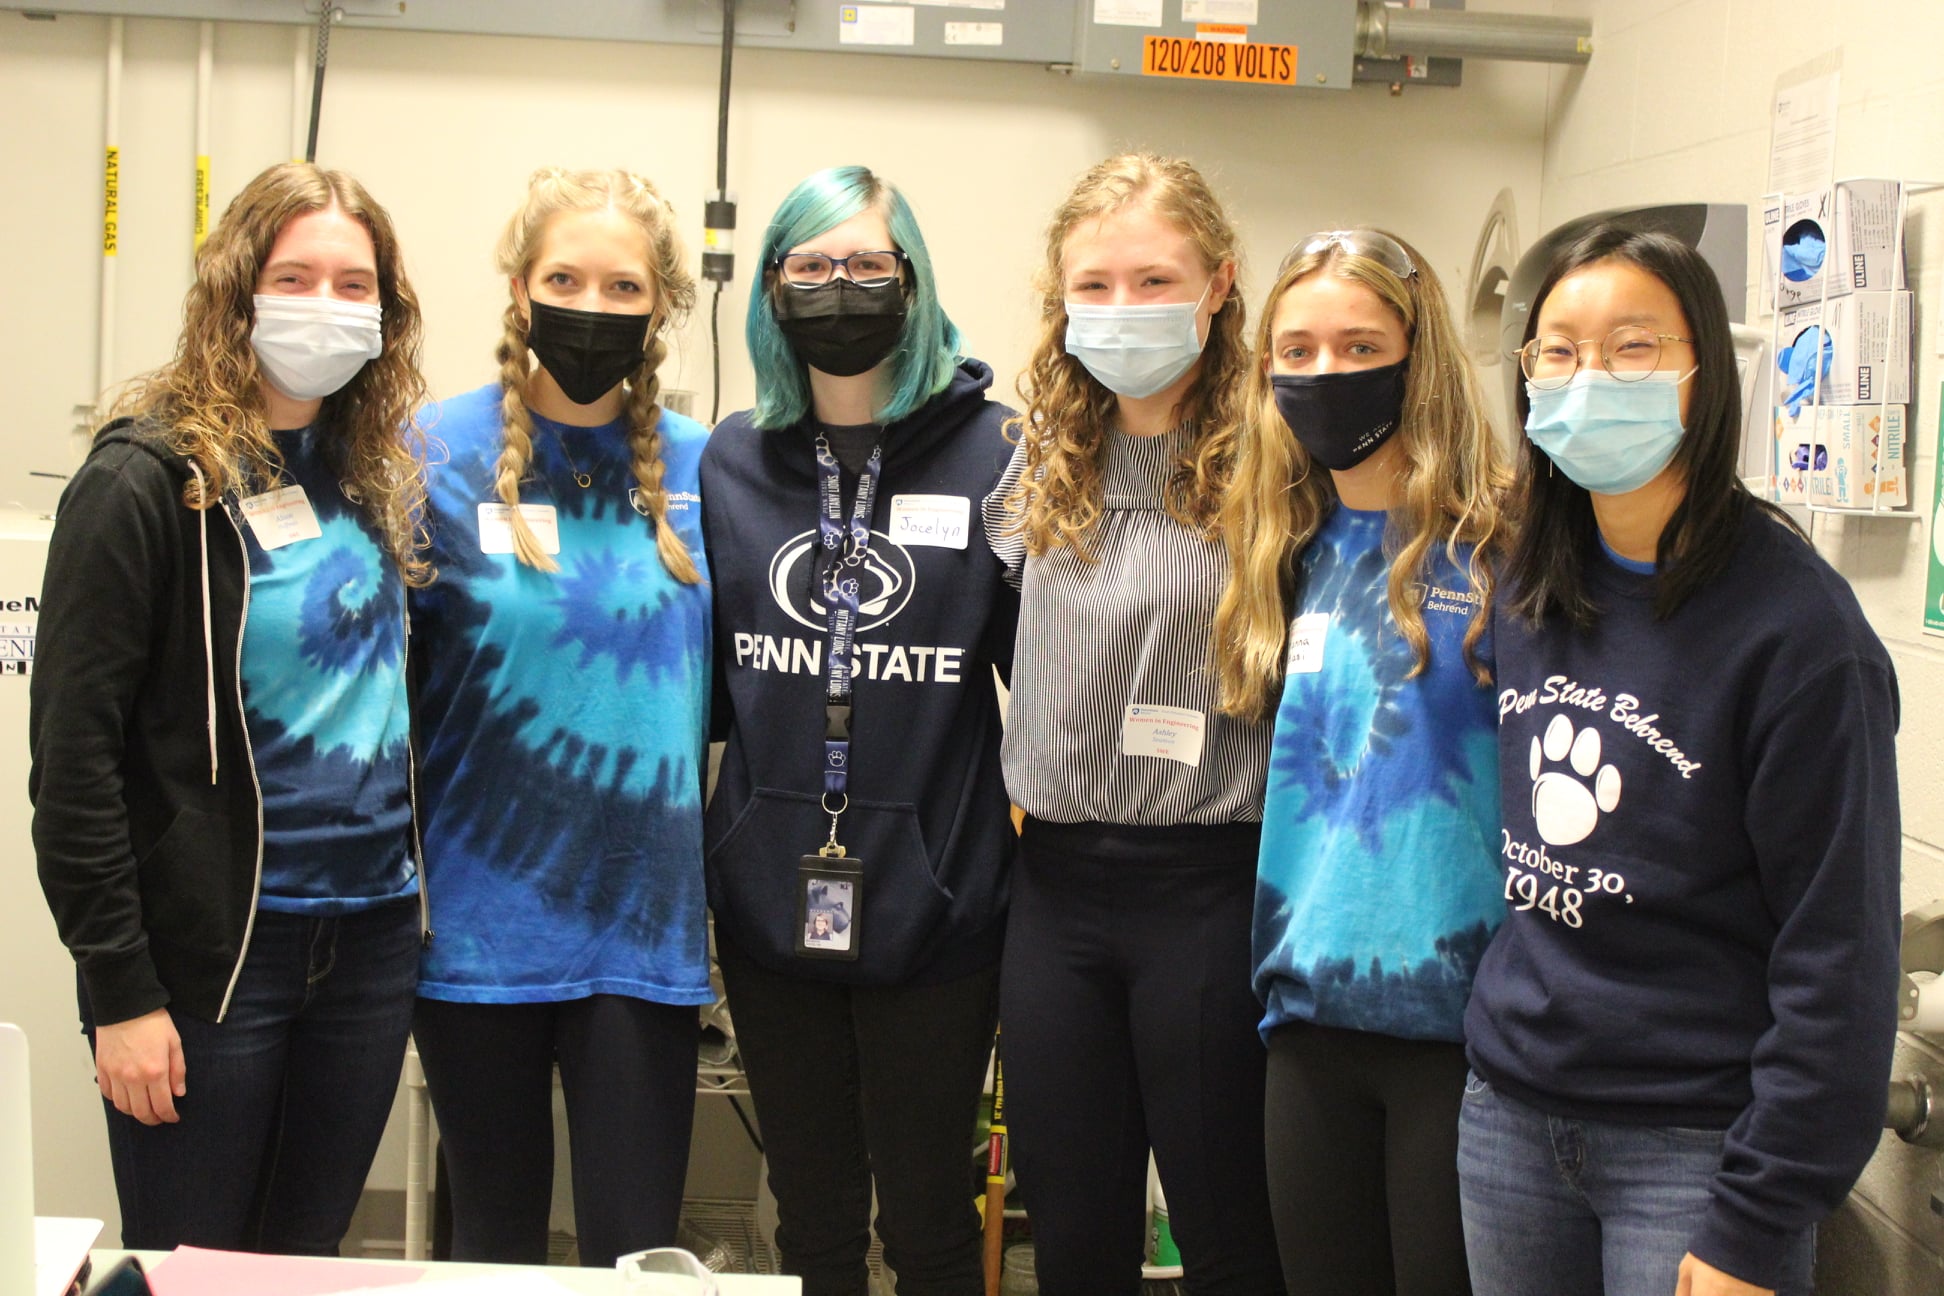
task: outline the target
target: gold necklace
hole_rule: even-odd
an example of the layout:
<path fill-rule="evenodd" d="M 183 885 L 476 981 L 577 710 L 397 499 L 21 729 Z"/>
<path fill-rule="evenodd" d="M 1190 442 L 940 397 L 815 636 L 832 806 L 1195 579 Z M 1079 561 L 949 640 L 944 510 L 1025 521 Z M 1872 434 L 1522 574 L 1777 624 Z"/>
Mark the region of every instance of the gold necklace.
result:
<path fill-rule="evenodd" d="M 564 435 L 556 427 L 555 432 L 556 440 L 563 456 L 566 460 L 573 478 L 579 488 L 585 490 L 591 486 L 591 474 L 581 471 L 565 445 Z"/>

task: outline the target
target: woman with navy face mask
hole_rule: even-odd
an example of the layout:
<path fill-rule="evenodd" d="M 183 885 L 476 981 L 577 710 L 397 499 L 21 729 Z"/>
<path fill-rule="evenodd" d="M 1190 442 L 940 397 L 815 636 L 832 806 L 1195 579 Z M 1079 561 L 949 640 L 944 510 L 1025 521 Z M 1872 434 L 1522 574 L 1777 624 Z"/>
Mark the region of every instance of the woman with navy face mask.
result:
<path fill-rule="evenodd" d="M 659 372 L 670 328 L 694 300 L 674 212 L 646 179 L 626 171 L 538 171 L 499 242 L 497 262 L 509 285 L 497 380 L 424 412 L 449 454 L 431 470 L 431 533 L 441 578 L 411 603 L 422 654 L 417 697 L 425 767 L 425 851 L 444 881 L 440 927 L 426 949 L 414 1026 L 450 1177 L 456 1259 L 544 1263 L 553 1179 L 553 1077 L 557 1065 L 567 1113 L 580 1263 L 608 1267 L 619 1254 L 674 1243 L 690 1142 L 700 1004 L 710 1002 L 701 844 L 711 621 L 695 485 L 704 429 L 661 405 Z"/>
<path fill-rule="evenodd" d="M 1461 1109 L 1459 1162 L 1466 1241 L 1475 1289 L 1486 1296 L 1743 1296 L 1811 1290 L 1814 1225 L 1843 1198 L 1878 1143 L 1895 1023 L 1900 835 L 1894 742 L 1899 703 L 1893 666 L 1845 583 L 1777 511 L 1748 495 L 1735 475 L 1741 423 L 1735 360 L 1721 290 L 1699 253 L 1669 237 L 1603 226 L 1560 253 L 1540 286 L 1524 350 L 1522 532 L 1508 565 L 1494 630 L 1498 668 L 1505 921 L 1482 961 L 1465 1024 L 1472 1072 Z"/>
<path fill-rule="evenodd" d="M 992 670 L 1008 666 L 1018 603 L 988 545 L 976 507 L 1005 466 L 1007 408 L 989 399 L 990 367 L 968 355 L 938 296 L 930 254 L 907 198 L 871 169 L 845 165 L 809 175 L 785 196 L 763 234 L 761 286 L 751 297 L 745 331 L 756 376 L 756 407 L 722 420 L 702 457 L 701 480 L 718 630 L 716 728 L 726 743 L 708 818 L 708 874 L 720 966 L 764 1140 L 784 1270 L 802 1276 L 805 1296 L 864 1296 L 873 1217 L 900 1292 L 924 1296 L 978 1296 L 983 1290 L 979 1221 L 968 1193 L 969 1155 L 992 1038 L 1013 833 L 998 763 L 1000 723 Z"/>
<path fill-rule="evenodd" d="M 1053 217 L 1040 284 L 1041 335 L 1020 388 L 1027 401 L 1018 451 L 986 514 L 1023 596 L 1004 749 L 1007 790 L 1026 813 L 1006 944 L 1001 1005 L 1014 1164 L 1032 1216 L 1039 1289 L 1051 1296 L 1139 1291 L 1148 1153 L 1152 1147 L 1192 1291 L 1262 1294 L 1282 1291 L 1267 1201 L 1260 1119 L 1265 1066 L 1250 978 L 1250 920 L 1269 740 L 1268 722 L 1224 715 L 1215 682 L 1209 627 L 1230 569 L 1216 514 L 1231 483 L 1249 362 L 1235 233 L 1203 177 L 1187 161 L 1133 153 L 1103 161 L 1084 175 Z"/>
<path fill-rule="evenodd" d="M 1332 1296 L 1454 1296 L 1468 1289 L 1455 1166 L 1456 1117 L 1465 1075 L 1461 1025 L 1475 967 L 1504 911 L 1499 898 L 1497 732 L 1489 629 L 1496 570 L 1509 541 L 1501 500 L 1510 480 L 1435 274 L 1412 248 L 1376 229 L 1316 233 L 1291 251 L 1271 293 L 1258 337 L 1249 422 L 1222 522 L 1236 571 L 1217 613 L 1218 667 L 1228 707 L 1242 715 L 1273 714 L 1275 728 L 1255 897 L 1255 980 L 1269 1060 L 1265 1124 L 1272 1206 L 1288 1292 Z"/>

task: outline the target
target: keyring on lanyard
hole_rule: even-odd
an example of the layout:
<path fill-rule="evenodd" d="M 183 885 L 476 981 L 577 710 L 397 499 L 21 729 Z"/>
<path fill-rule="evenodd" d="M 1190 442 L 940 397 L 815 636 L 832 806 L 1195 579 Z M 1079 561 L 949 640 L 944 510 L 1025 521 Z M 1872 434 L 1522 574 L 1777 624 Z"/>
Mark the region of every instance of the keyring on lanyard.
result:
<path fill-rule="evenodd" d="M 828 840 L 818 851 L 819 856 L 832 857 L 841 856 L 845 853 L 843 848 L 839 846 L 836 839 L 839 817 L 848 807 L 848 796 L 840 793 L 840 805 L 834 810 L 828 806 L 829 794 L 825 793 L 819 802 L 824 812 L 830 816 L 830 828 Z"/>

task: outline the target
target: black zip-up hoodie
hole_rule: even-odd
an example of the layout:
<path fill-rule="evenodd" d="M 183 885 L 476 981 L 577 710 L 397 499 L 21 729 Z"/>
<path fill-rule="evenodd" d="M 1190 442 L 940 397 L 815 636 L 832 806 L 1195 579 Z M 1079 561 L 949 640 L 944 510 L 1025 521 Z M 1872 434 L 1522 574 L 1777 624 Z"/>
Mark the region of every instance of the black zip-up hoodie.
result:
<path fill-rule="evenodd" d="M 42 585 L 36 660 L 30 683 L 30 794 L 39 876 L 61 938 L 77 962 L 93 1022 L 104 1026 L 163 1007 L 220 1022 L 248 946 L 260 881 L 262 810 L 243 714 L 238 672 L 249 593 L 249 556 L 233 501 L 200 511 L 182 501 L 198 470 L 156 433 L 124 420 L 105 428 L 61 498 Z"/>
<path fill-rule="evenodd" d="M 799 862 L 828 839 L 831 819 L 822 810 L 826 628 L 820 605 L 811 602 L 819 496 L 811 429 L 762 431 L 742 412 L 717 426 L 700 461 L 701 493 L 716 616 L 717 697 L 714 727 L 727 743 L 706 824 L 708 890 L 718 929 L 760 964 L 818 979 L 874 985 L 944 981 L 991 965 L 1000 952 L 1014 835 L 999 765 L 1000 725 L 992 671 L 1009 669 L 1018 604 L 984 535 L 978 503 L 995 485 L 1010 456 L 1002 426 L 1012 411 L 986 398 L 992 371 L 980 361 L 964 360 L 949 387 L 908 418 L 887 426 L 855 652 L 848 808 L 838 823 L 838 841 L 865 864 L 856 962 L 797 957 Z M 943 523 L 913 522 L 912 496 L 937 496 L 923 516 Z M 845 516 L 857 483 L 845 473 Z M 961 531 L 953 521 L 957 500 L 965 501 Z"/>

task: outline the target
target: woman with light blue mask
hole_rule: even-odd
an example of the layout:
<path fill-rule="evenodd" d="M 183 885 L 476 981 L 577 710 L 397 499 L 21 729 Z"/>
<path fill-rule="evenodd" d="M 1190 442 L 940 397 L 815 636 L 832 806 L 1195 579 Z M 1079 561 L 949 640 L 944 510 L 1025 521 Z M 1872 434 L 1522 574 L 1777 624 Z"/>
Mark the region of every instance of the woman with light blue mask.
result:
<path fill-rule="evenodd" d="M 1032 1215 L 1039 1288 L 1049 1295 L 1139 1291 L 1147 1159 L 1152 1147 L 1191 1291 L 1259 1296 L 1283 1290 L 1269 1210 L 1261 1124 L 1266 1055 L 1255 1028 L 1261 1012 L 1250 988 L 1252 906 L 1271 724 L 1224 714 L 1212 663 L 1211 624 L 1230 569 L 1216 516 L 1229 489 L 1251 359 L 1237 279 L 1239 240 L 1204 178 L 1185 160 L 1132 153 L 1102 162 L 1083 176 L 1052 219 L 1039 285 L 1042 331 L 1020 389 L 1028 402 L 1013 463 L 985 509 L 1023 598 L 1003 759 L 1008 790 L 1025 815 L 1002 973 L 1001 1008 L 1016 1169 Z"/>
<path fill-rule="evenodd" d="M 1843 1198 L 1877 1145 L 1895 1025 L 1900 836 L 1894 742 L 1899 700 L 1893 666 L 1846 584 L 1778 511 L 1747 494 L 1735 474 L 1741 423 L 1737 371 L 1721 289 L 1697 251 L 1669 237 L 1602 225 L 1562 252 L 1541 284 L 1522 356 L 1527 441 L 1517 504 L 1524 518 L 1495 618 L 1506 919 L 1483 958 L 1465 1023 L 1472 1072 L 1461 1109 L 1459 1167 L 1468 1259 L 1479 1296 L 1743 1296 L 1811 1290 L 1814 1225 Z"/>

